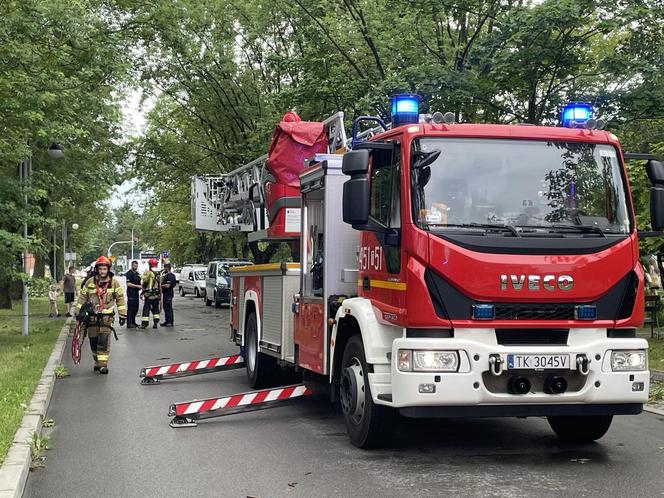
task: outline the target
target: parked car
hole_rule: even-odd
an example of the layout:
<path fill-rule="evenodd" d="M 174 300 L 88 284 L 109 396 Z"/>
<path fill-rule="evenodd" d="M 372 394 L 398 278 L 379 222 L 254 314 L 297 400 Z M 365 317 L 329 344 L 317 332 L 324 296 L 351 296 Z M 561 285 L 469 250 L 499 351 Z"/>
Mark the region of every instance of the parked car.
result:
<path fill-rule="evenodd" d="M 229 267 L 252 265 L 251 261 L 245 261 L 237 259 L 224 259 L 220 260 L 214 260 L 209 263 L 207 269 L 206 287 L 205 304 L 210 307 L 214 301 L 216 307 L 221 307 L 222 304 L 230 304 L 230 295 L 231 279 L 229 271 Z"/>
<path fill-rule="evenodd" d="M 178 286 L 180 295 L 193 294 L 197 297 L 201 297 L 205 296 L 206 273 L 207 269 L 204 265 L 184 265 L 180 273 L 179 283 Z"/>

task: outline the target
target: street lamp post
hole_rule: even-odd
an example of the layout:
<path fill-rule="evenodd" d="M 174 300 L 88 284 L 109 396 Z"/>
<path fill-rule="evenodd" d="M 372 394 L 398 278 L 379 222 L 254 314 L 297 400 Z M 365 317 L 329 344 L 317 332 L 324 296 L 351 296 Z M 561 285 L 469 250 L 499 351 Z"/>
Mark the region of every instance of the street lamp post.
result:
<path fill-rule="evenodd" d="M 52 251 L 53 251 L 51 267 L 51 277 L 54 282 L 57 282 L 57 271 L 56 273 L 57 261 L 56 239 L 57 231 L 57 222 L 53 228 L 53 234 Z"/>
<path fill-rule="evenodd" d="M 110 258 L 112 254 L 111 251 L 112 247 L 117 244 L 122 244 L 127 243 L 127 244 L 131 243 L 133 246 L 133 238 L 132 241 L 117 241 L 112 243 L 109 247 L 107 253 L 107 257 L 109 257 Z"/>
<path fill-rule="evenodd" d="M 28 228 L 27 221 L 28 199 L 28 192 L 27 188 L 28 179 L 31 173 L 31 165 L 32 159 L 30 157 L 20 163 L 20 179 L 24 189 L 24 205 L 26 212 L 26 217 L 23 226 L 23 233 L 25 241 L 25 245 L 22 257 L 24 278 L 27 280 L 23 282 L 22 297 L 22 336 L 28 336 L 29 318 L 29 297 L 27 281 L 29 272 L 28 265 Z"/>
<path fill-rule="evenodd" d="M 67 241 L 68 235 L 67 224 L 65 220 L 63 220 L 62 236 L 63 240 L 63 259 L 64 271 L 63 275 L 67 273 Z M 79 226 L 77 223 L 72 223 L 72 230 L 77 230 Z"/>

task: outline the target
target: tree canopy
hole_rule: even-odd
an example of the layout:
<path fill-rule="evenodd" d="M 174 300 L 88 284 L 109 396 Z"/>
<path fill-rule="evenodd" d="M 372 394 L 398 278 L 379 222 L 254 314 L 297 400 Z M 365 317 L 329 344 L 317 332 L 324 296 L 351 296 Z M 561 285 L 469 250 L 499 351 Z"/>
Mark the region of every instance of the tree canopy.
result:
<path fill-rule="evenodd" d="M 0 98 L 1 162 L 4 178 L 0 193 L 5 202 L 0 208 L 0 264 L 5 279 L 19 268 L 16 256 L 24 246 L 17 228 L 27 218 L 32 229 L 31 250 L 48 253 L 48 233 L 55 220 L 77 218 L 79 242 L 90 249 L 94 238 L 103 238 L 99 224 L 116 232 L 117 217 L 103 204 L 114 184 L 131 177 L 148 198 L 141 216 L 151 245 L 170 250 L 177 262 L 221 255 L 247 255 L 247 244 L 241 237 L 194 233 L 189 224 L 191 175 L 226 172 L 266 152 L 274 124 L 286 110 L 295 109 L 304 119 L 319 120 L 341 109 L 348 120 L 363 114 L 387 114 L 388 96 L 397 92 L 416 92 L 423 96 L 423 111 L 453 111 L 461 122 L 554 124 L 564 101 L 589 101 L 628 150 L 664 154 L 664 4 L 659 0 L 331 0 L 174 0 L 167 2 L 80 0 L 12 0 L 0 4 Z M 130 141 L 122 134 L 119 104 L 129 87 L 140 89 L 149 109 L 145 131 Z M 641 165 L 630 164 L 628 168 L 640 229 L 648 226 L 648 186 Z M 32 155 L 35 172 L 31 185 L 18 185 L 16 163 Z M 54 164 L 42 152 L 52 140 L 66 145 L 66 159 Z M 27 212 L 22 206 L 20 191 L 27 187 L 32 201 Z M 654 238 L 643 244 L 644 250 L 656 250 L 663 241 Z"/>

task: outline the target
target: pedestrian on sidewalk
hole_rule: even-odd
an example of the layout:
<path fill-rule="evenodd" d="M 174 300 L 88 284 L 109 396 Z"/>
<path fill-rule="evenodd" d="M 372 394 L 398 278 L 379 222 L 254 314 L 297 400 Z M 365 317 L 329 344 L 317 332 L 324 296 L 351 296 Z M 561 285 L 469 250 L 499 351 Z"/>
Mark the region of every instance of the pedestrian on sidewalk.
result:
<path fill-rule="evenodd" d="M 58 313 L 57 304 L 58 290 L 56 284 L 50 285 L 48 296 L 49 298 L 49 317 L 51 318 L 56 317 L 60 317 L 62 314 Z"/>
<path fill-rule="evenodd" d="M 158 264 L 157 260 L 153 258 L 148 261 L 149 269 L 145 271 L 141 279 L 142 290 L 142 294 L 144 298 L 144 303 L 141 321 L 141 328 L 145 329 L 148 325 L 150 312 L 152 312 L 153 318 L 153 328 L 157 329 L 160 321 L 160 303 L 161 297 L 160 280 L 160 276 L 156 269 Z"/>
<path fill-rule="evenodd" d="M 104 255 L 95 260 L 94 275 L 85 281 L 76 306 L 77 315 L 86 303 L 90 303 L 92 307 L 91 315 L 87 324 L 87 331 L 94 361 L 95 361 L 94 370 L 102 374 L 108 374 L 108 362 L 110 351 L 110 335 L 113 330 L 114 316 L 114 305 L 117 305 L 120 326 L 124 325 L 126 318 L 126 306 L 123 288 L 110 270 L 111 262 Z M 85 321 L 85 317 L 76 316 L 78 320 Z"/>
<path fill-rule="evenodd" d="M 72 310 L 74 307 L 74 303 L 76 295 L 76 278 L 74 275 L 75 270 L 74 266 L 69 266 L 69 273 L 65 274 L 62 281 L 64 296 L 66 314 L 67 318 L 72 316 Z"/>
<path fill-rule="evenodd" d="M 127 287 L 127 303 L 128 307 L 127 326 L 128 329 L 137 328 L 136 318 L 139 308 L 139 293 L 142 288 L 141 283 L 141 277 L 138 271 L 138 261 L 135 260 L 131 262 L 131 269 L 126 273 Z"/>
<path fill-rule="evenodd" d="M 174 290 L 176 283 L 176 277 L 171 271 L 171 263 L 164 263 L 164 271 L 162 275 L 161 284 L 163 304 L 163 308 L 165 316 L 165 322 L 161 325 L 167 327 L 172 327 L 174 324 L 173 307 L 172 303 L 174 295 Z"/>

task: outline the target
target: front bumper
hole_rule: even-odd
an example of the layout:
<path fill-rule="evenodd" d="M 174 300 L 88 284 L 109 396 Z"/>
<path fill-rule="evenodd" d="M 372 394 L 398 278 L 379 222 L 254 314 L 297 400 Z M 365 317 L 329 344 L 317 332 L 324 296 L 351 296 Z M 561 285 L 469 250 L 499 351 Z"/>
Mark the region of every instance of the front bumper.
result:
<path fill-rule="evenodd" d="M 633 414 L 648 399 L 649 371 L 612 372 L 610 362 L 611 350 L 648 349 L 645 339 L 607 339 L 606 329 L 571 329 L 567 345 L 524 346 L 498 345 L 494 329 L 456 329 L 454 338 L 400 338 L 393 341 L 390 365 L 375 365 L 374 372 L 368 375 L 375 403 L 401 408 L 418 407 L 458 407 L 461 414 L 473 408 L 485 407 L 477 413 L 503 413 L 507 416 L 543 415 L 579 411 L 572 405 L 601 405 L 604 412 L 619 413 L 621 409 Z M 571 362 L 571 371 L 504 370 L 498 378 L 490 372 L 489 355 L 499 355 L 505 361 L 508 353 L 569 354 L 573 360 L 576 355 L 585 355 L 590 360 L 588 375 L 582 375 L 576 368 L 575 361 Z M 438 372 L 403 372 L 396 369 L 398 349 L 458 350 L 460 355 L 459 371 L 454 373 Z M 568 375 L 571 389 L 561 394 L 549 394 L 543 389 L 544 378 L 552 374 Z M 515 376 L 532 377 L 532 389 L 525 395 L 512 394 L 506 387 L 510 377 Z M 419 393 L 420 384 L 435 384 L 435 393 Z M 428 411 L 434 414 L 436 410 L 418 410 L 422 413 Z M 427 416 L 416 414 L 413 410 L 409 416 Z M 612 405 L 634 405 L 629 407 Z"/>

